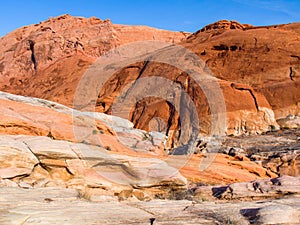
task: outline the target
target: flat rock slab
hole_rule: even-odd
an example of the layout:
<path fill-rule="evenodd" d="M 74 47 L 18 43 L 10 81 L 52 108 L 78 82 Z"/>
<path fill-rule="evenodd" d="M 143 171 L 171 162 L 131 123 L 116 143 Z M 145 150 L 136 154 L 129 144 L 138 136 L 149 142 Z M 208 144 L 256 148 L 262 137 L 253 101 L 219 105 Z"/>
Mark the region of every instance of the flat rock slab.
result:
<path fill-rule="evenodd" d="M 142 202 L 135 200 L 118 202 L 115 197 L 103 197 L 102 200 L 95 202 L 80 198 L 77 190 L 58 188 L 42 188 L 32 189 L 10 188 L 0 188 L 0 224 L 5 225 L 18 224 L 49 224 L 53 225 L 58 224 L 83 224 L 87 225 L 106 224 L 150 224 L 150 218 L 155 218 L 154 225 L 165 224 L 171 225 L 180 224 L 246 224 L 278 224 L 275 220 L 279 218 L 280 224 L 299 224 L 300 208 L 300 198 L 295 196 L 292 198 L 280 199 L 271 201 L 249 202 L 204 202 L 200 203 L 184 200 L 176 201 L 172 200 L 154 200 L 147 202 Z"/>

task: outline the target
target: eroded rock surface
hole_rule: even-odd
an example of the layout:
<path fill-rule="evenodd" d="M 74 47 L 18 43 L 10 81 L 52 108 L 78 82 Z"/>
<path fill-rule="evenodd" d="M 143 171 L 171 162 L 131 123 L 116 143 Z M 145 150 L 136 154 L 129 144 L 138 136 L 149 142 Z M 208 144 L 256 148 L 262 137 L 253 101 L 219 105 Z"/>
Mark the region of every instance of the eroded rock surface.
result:
<path fill-rule="evenodd" d="M 278 129 L 279 127 L 276 121 L 289 116 L 299 116 L 299 81 L 298 77 L 299 63 L 299 43 L 298 36 L 300 27 L 298 23 L 277 26 L 261 27 L 255 27 L 230 21 L 221 21 L 204 28 L 190 36 L 179 44 L 193 52 L 203 60 L 203 64 L 197 64 L 202 70 L 200 74 L 212 74 L 216 77 L 223 94 L 226 110 L 226 120 L 225 133 L 234 135 L 247 134 L 259 134 L 264 132 Z M 136 79 L 159 76 L 167 78 L 173 81 L 191 97 L 192 101 L 186 99 L 181 95 L 174 92 L 175 97 L 182 100 L 180 107 L 175 110 L 166 99 L 147 98 L 140 101 L 136 104 L 130 118 L 136 126 L 145 129 L 152 129 L 152 122 L 157 125 L 153 129 L 162 129 L 172 139 L 170 147 L 174 147 L 185 131 L 191 132 L 192 128 L 187 128 L 182 124 L 188 124 L 190 118 L 194 118 L 187 108 L 193 103 L 197 109 L 200 127 L 200 133 L 210 133 L 212 126 L 211 109 L 209 105 L 208 96 L 196 80 L 188 76 L 187 72 L 179 69 L 181 64 L 189 65 L 189 69 L 194 70 L 192 57 L 188 57 L 187 53 L 183 51 L 172 52 L 171 48 L 164 48 L 151 58 L 154 62 L 137 63 L 123 69 L 112 78 L 110 84 L 114 84 L 114 88 L 105 87 L 98 100 L 98 110 L 109 111 L 112 99 L 105 96 L 115 96 L 119 94 L 121 89 Z M 156 62 L 163 58 L 173 59 L 178 68 Z M 281 126 L 297 127 L 296 120 L 288 125 L 280 123 Z M 218 94 L 217 90 L 209 85 L 207 88 Z M 153 93 L 160 84 L 154 82 Z M 213 102 L 218 102 L 223 97 L 217 94 L 220 99 L 216 98 Z M 180 121 L 179 116 L 184 117 L 184 122 Z M 158 121 L 155 116 L 162 119 Z"/>
<path fill-rule="evenodd" d="M 234 183 L 227 186 L 203 186 L 195 187 L 191 189 L 194 196 L 201 199 L 206 197 L 211 199 L 212 197 L 220 199 L 233 200 L 235 199 L 247 201 L 248 200 L 257 199 L 255 200 L 262 199 L 281 198 L 285 196 L 299 196 L 300 192 L 300 177 L 283 176 L 277 178 L 257 180 L 256 181 L 240 183 Z"/>
<path fill-rule="evenodd" d="M 240 160 L 247 158 L 254 162 L 259 164 L 275 173 L 279 175 L 283 175 L 300 176 L 300 155 L 300 140 L 299 142 L 300 130 L 298 129 L 284 129 L 277 132 L 272 132 L 264 134 L 259 136 L 255 135 L 256 136 L 230 137 L 226 138 L 220 151 L 226 154 L 228 154 Z"/>
<path fill-rule="evenodd" d="M 83 144 L 79 144 L 63 141 L 57 141 L 47 137 L 9 136 L 0 136 L 1 155 L 0 178 L 13 181 L 20 186 L 25 186 L 29 188 L 38 187 L 56 186 L 85 188 L 86 187 L 103 189 L 113 194 L 118 193 L 125 189 L 139 188 L 138 189 L 163 186 L 185 188 L 187 180 L 175 168 L 171 167 L 165 162 L 161 160 L 153 158 L 149 158 L 135 157 L 117 154 L 110 154 L 107 149 L 95 146 Z"/>
<path fill-rule="evenodd" d="M 66 15 L 32 26 L 21 28 L 0 39 L 0 89 L 8 92 L 49 99 L 45 100 L 0 92 L 0 224 L 149 224 L 151 218 L 155 218 L 154 224 L 296 224 L 300 222 L 299 140 L 299 27 L 299 23 L 266 27 L 255 27 L 232 21 L 222 21 L 209 25 L 192 35 L 182 32 L 172 32 L 143 27 L 115 25 L 108 20 L 76 18 Z M 175 101 L 157 97 L 148 97 L 140 99 L 128 109 L 130 117 L 125 119 L 100 113 L 79 111 L 49 100 L 54 100 L 72 107 L 74 94 L 81 77 L 97 57 L 120 45 L 144 40 L 157 40 L 169 43 L 178 43 L 193 52 L 202 59 L 203 63 L 196 64 L 187 52 L 169 46 L 151 53 L 148 59 L 124 67 L 116 72 L 100 92 L 93 103 L 98 112 L 112 113 L 114 100 L 127 88 L 142 94 L 162 94 Z M 197 79 L 191 79 L 185 70 L 159 62 L 166 58 L 173 59 L 174 64 L 185 62 L 189 69 L 196 67 L 205 86 L 201 88 Z M 213 114 L 207 93 L 216 94 L 215 83 L 221 91 L 213 100 L 224 97 L 223 101 L 213 101 L 214 106 L 225 104 L 225 112 Z M 155 77 L 146 88 L 137 86 L 139 78 Z M 187 155 L 191 140 L 189 134 L 197 141 L 195 154 Z M 213 127 L 213 119 L 221 117 L 227 122 L 225 126 Z M 157 76 L 166 78 L 173 82 L 169 91 Z M 219 146 L 214 146 L 214 138 L 225 141 Z M 206 74 L 214 74 L 215 79 L 202 79 Z M 209 143 L 221 152 L 210 152 Z M 210 138 L 204 135 L 215 133 L 222 135 Z M 278 130 L 278 127 L 292 129 L 275 132 L 264 132 Z M 199 127 L 195 125 L 197 115 L 200 120 Z M 229 135 L 247 135 L 239 137 L 223 137 Z M 189 110 L 195 105 L 196 113 Z M 204 88 L 214 92 L 205 92 Z"/>
<path fill-rule="evenodd" d="M 137 129 L 133 129 L 133 125 L 130 121 L 117 117 L 111 116 L 101 113 L 81 112 L 67 107 L 58 103 L 36 98 L 27 97 L 0 92 L 0 134 L 23 135 L 46 136 L 56 140 L 64 140 L 74 142 L 79 142 L 97 145 L 108 148 L 113 151 L 125 151 L 131 149 L 138 151 L 159 151 L 163 149 L 162 143 L 165 138 L 163 134 L 155 133 L 149 133 Z"/>
<path fill-rule="evenodd" d="M 59 158 L 74 159 L 74 152 L 68 150 L 70 145 L 73 146 L 75 142 L 80 146 L 82 146 L 81 150 L 85 150 L 85 154 L 93 154 L 94 150 L 89 153 L 88 148 L 95 148 L 104 149 L 108 153 L 117 153 L 123 156 L 123 160 L 127 157 L 158 158 L 162 160 L 172 167 L 180 171 L 187 179 L 195 181 L 201 181 L 207 184 L 218 183 L 226 184 L 239 181 L 239 182 L 252 180 L 261 178 L 273 177 L 277 175 L 250 160 L 239 161 L 234 157 L 217 153 L 213 159 L 205 162 L 206 153 L 199 150 L 198 154 L 186 155 L 173 155 L 173 152 L 165 153 L 163 142 L 166 140 L 164 134 L 155 132 L 148 132 L 132 128 L 133 124 L 126 120 L 113 116 L 106 115 L 101 113 L 81 112 L 67 107 L 54 102 L 35 98 L 19 96 L 1 92 L 0 94 L 1 110 L 1 133 L 2 147 L 4 152 L 1 160 L 6 161 L 7 154 L 13 156 L 20 155 L 20 150 L 12 149 L 11 152 L 9 143 L 14 144 L 22 149 L 26 148 L 23 158 L 27 159 L 28 148 L 37 151 L 42 158 L 40 160 L 49 163 L 57 163 L 64 168 L 67 163 Z M 11 135 L 27 135 L 30 141 L 27 147 L 21 138 L 10 136 L 4 136 L 8 134 Z M 23 160 L 19 158 L 11 158 L 3 165 L 10 164 L 23 164 Z M 70 171 L 64 169 L 58 171 L 58 178 L 65 175 L 68 177 Z M 76 173 L 75 167 L 79 165 L 76 156 L 74 160 L 68 161 Z M 36 164 L 35 161 L 26 160 L 26 165 Z M 200 166 L 206 163 L 208 163 L 204 171 Z M 40 172 L 45 171 L 38 166 L 36 169 Z M 17 169 L 12 166 L 11 170 Z M 43 176 L 48 177 L 46 172 Z M 99 169 L 103 168 L 99 165 Z"/>
<path fill-rule="evenodd" d="M 118 46 L 133 42 L 154 40 L 169 43 L 176 43 L 184 39 L 189 34 L 182 32 L 174 32 L 157 29 L 144 26 L 129 26 L 112 24 L 111 20 L 103 20 L 96 18 L 91 18 L 73 17 L 69 15 L 63 15 L 40 23 L 32 26 L 23 27 L 1 38 L 0 43 L 1 48 L 0 59 L 1 90 L 17 94 L 32 96 L 55 101 L 70 106 L 72 103 L 77 84 L 86 69 L 94 62 L 96 58 L 102 55 L 106 52 Z"/>
<path fill-rule="evenodd" d="M 150 224 L 150 218 L 156 224 L 239 224 L 243 225 L 256 224 L 298 224 L 300 217 L 300 197 L 290 195 L 281 199 L 271 200 L 273 198 L 268 198 L 258 201 L 229 201 L 215 200 L 212 202 L 203 197 L 200 201 L 180 200 L 164 200 L 140 201 L 136 199 L 132 199 L 119 202 L 116 197 L 110 196 L 99 198 L 88 198 L 76 190 L 50 187 L 46 188 L 26 189 L 0 187 L 0 221 L 2 225 L 19 224 L 40 224 L 41 220 L 45 224 L 75 224 L 73 223 L 85 224 Z M 281 189 L 288 188 L 289 184 L 283 181 Z M 237 184 L 235 185 L 241 187 L 241 185 Z"/>
<path fill-rule="evenodd" d="M 190 99 L 179 93 L 173 93 L 181 102 L 180 107 L 176 108 L 166 99 L 156 98 L 144 98 L 133 105 L 132 113 L 126 117 L 134 123 L 135 127 L 146 130 L 162 131 L 167 135 L 169 148 L 177 147 L 190 141 L 188 135 L 184 134 L 183 130 L 189 133 L 195 128 L 183 124 L 190 124 L 196 116 L 186 108 L 195 104 L 200 122 L 199 132 L 203 134 L 223 132 L 227 134 L 239 135 L 244 133 L 258 134 L 279 128 L 276 120 L 285 118 L 290 115 L 299 117 L 299 39 L 299 23 L 260 27 L 255 27 L 232 21 L 221 21 L 207 26 L 201 30 L 191 35 L 181 32 L 172 32 L 143 27 L 114 25 L 108 20 L 103 21 L 95 18 L 75 18 L 68 15 L 50 19 L 37 25 L 21 28 L 0 39 L 1 52 L 0 56 L 1 90 L 19 94 L 33 96 L 56 101 L 71 106 L 73 102 L 74 93 L 82 76 L 97 57 L 118 46 L 136 41 L 157 40 L 169 43 L 178 43 L 185 48 L 193 52 L 204 62 L 200 65 L 193 65 L 202 70 L 201 75 L 209 73 L 216 77 L 222 93 L 219 97 L 223 95 L 226 108 L 225 115 L 214 115 L 208 102 L 207 93 L 187 74 L 188 70 L 182 70 L 173 66 L 157 62 L 152 58 L 154 62 L 147 60 L 128 65 L 115 73 L 100 92 L 99 97 L 95 105 L 97 111 L 111 113 L 113 103 L 116 97 L 138 79 L 153 76 L 164 77 L 174 82 L 181 90 L 189 95 Z M 156 56 L 166 59 L 174 56 L 173 64 L 180 65 L 179 60 L 189 67 L 194 64 L 184 51 L 171 51 L 168 47 L 157 51 Z M 211 116 L 224 117 L 227 122 L 220 130 L 214 130 Z M 159 81 L 153 83 L 152 89 L 156 91 L 160 89 Z M 281 126 L 295 127 L 295 124 L 280 123 Z M 206 89 L 212 89 L 209 84 Z"/>

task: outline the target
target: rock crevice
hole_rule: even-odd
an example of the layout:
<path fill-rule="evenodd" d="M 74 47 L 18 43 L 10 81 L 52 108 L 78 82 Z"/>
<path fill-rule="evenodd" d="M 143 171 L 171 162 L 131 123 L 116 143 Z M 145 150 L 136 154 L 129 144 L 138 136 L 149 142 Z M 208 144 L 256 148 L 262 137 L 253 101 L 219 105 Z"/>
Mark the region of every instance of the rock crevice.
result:
<path fill-rule="evenodd" d="M 35 50 L 34 45 L 35 47 L 35 42 L 31 40 L 27 41 L 29 42 L 29 46 L 31 53 L 31 60 L 33 64 L 34 70 L 38 69 L 37 68 L 37 62 L 35 54 Z"/>
<path fill-rule="evenodd" d="M 259 111 L 259 107 L 256 96 L 255 95 L 252 89 L 251 88 L 241 87 L 233 83 L 232 82 L 231 87 L 237 90 L 244 91 L 248 91 L 250 95 L 251 95 L 255 105 L 257 111 Z"/>

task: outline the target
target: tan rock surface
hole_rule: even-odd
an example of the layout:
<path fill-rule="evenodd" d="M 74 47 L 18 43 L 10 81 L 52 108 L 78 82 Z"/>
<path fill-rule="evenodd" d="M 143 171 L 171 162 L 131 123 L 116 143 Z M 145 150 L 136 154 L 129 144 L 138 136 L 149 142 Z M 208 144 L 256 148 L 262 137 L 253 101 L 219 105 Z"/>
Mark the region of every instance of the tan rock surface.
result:
<path fill-rule="evenodd" d="M 9 188 L 0 188 L 0 223 L 4 225 L 19 224 L 40 224 L 42 220 L 43 224 L 115 224 L 150 224 L 150 218 L 155 218 L 154 224 L 179 224 L 206 224 L 210 225 L 215 224 L 239 224 L 243 225 L 256 224 L 276 224 L 280 221 L 281 224 L 297 224 L 299 220 L 299 214 L 300 204 L 299 197 L 291 197 L 283 199 L 272 200 L 268 199 L 259 201 L 243 202 L 238 201 L 224 202 L 213 202 L 205 201 L 199 202 L 184 200 L 154 200 L 147 202 L 142 202 L 134 200 L 118 202 L 115 197 L 107 197 L 96 201 L 84 199 L 76 190 L 57 188 L 43 188 L 31 189 Z"/>
<path fill-rule="evenodd" d="M 38 160 L 27 147 L 26 144 L 20 141 L 17 141 L 12 138 L 7 137 L 7 138 L 0 137 L 0 144 L 1 148 L 0 153 L 0 179 L 14 178 L 14 177 L 30 175 L 34 168 L 34 167 L 38 162 Z"/>
<path fill-rule="evenodd" d="M 12 136 L 7 136 L 3 135 L 0 139 L 1 159 L 1 167 L 0 171 L 1 179 L 8 179 L 15 182 L 20 186 L 25 187 L 44 187 L 51 186 L 76 187 L 85 191 L 85 187 L 103 189 L 117 194 L 123 190 L 140 189 L 144 192 L 144 195 L 152 195 L 169 196 L 172 191 L 183 190 L 186 188 L 187 180 L 195 182 L 200 182 L 208 184 L 239 182 L 252 180 L 260 178 L 275 177 L 274 174 L 251 161 L 239 162 L 229 156 L 218 154 L 216 158 L 206 170 L 200 171 L 201 156 L 194 156 L 188 160 L 185 156 L 154 157 L 151 153 L 147 154 L 124 152 L 121 154 L 117 154 L 100 147 L 91 145 L 55 140 L 48 137 L 40 137 L 16 135 Z"/>
<path fill-rule="evenodd" d="M 182 189 L 186 186 L 187 181 L 177 170 L 161 160 L 153 158 L 134 157 L 110 153 L 106 149 L 90 145 L 59 141 L 46 137 L 14 136 L 1 136 L 0 143 L 1 157 L 0 178 L 13 180 L 21 186 L 27 184 L 27 187 L 53 186 L 76 187 L 83 189 L 87 187 L 103 189 L 113 193 L 118 193 L 124 189 L 141 188 L 147 188 L 165 186 Z"/>

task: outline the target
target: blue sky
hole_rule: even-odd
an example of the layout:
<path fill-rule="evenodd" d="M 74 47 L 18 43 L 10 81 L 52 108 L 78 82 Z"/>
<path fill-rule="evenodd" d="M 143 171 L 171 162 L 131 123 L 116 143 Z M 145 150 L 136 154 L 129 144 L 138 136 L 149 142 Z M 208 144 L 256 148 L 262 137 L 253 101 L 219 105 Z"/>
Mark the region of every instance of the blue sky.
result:
<path fill-rule="evenodd" d="M 5 0 L 0 3 L 1 8 L 0 21 L 0 37 L 11 31 L 22 26 L 37 23 L 41 21 L 46 20 L 51 16 L 53 17 L 67 13 L 76 16 L 81 16 L 88 17 L 95 16 L 102 19 L 111 19 L 113 23 L 139 25 L 146 25 L 163 29 L 194 32 L 208 24 L 223 19 L 236 20 L 242 23 L 249 23 L 255 25 L 267 25 L 294 22 L 300 22 L 300 0 L 140 0 L 136 1 L 114 0 L 21 0 Z"/>

